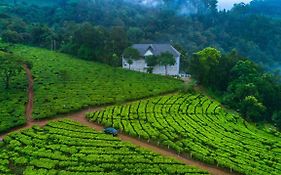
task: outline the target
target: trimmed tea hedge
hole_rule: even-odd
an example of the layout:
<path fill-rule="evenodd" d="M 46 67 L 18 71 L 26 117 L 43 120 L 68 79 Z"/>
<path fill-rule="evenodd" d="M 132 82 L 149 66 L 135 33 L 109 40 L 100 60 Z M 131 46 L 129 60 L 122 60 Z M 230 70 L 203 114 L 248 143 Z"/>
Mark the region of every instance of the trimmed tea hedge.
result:
<path fill-rule="evenodd" d="M 193 94 L 186 95 L 178 94 L 159 97 L 154 98 L 120 106 L 109 107 L 104 110 L 94 113 L 90 113 L 86 116 L 92 121 L 100 123 L 106 126 L 112 126 L 121 130 L 133 136 L 153 141 L 181 153 L 187 154 L 196 159 L 222 167 L 228 168 L 247 175 L 263 175 L 267 174 L 276 175 L 281 175 L 281 138 L 260 130 L 249 124 L 236 114 L 229 113 L 222 109 L 219 103 L 199 94 Z"/>
<path fill-rule="evenodd" d="M 117 138 L 96 131 L 87 127 L 81 125 L 71 120 L 64 120 L 56 122 L 51 122 L 43 128 L 35 127 L 23 131 L 19 133 L 13 133 L 5 138 L 0 150 L 0 174 L 5 174 L 44 175 L 123 175 L 133 175 L 137 174 L 148 175 L 158 174 L 175 175 L 193 175 L 208 174 L 207 172 L 191 167 L 187 166 L 168 158 L 166 158 L 146 150 L 138 148 L 130 144 L 121 141 Z"/>
<path fill-rule="evenodd" d="M 109 66 L 77 59 L 68 55 L 31 47 L 17 45 L 10 48 L 11 51 L 27 60 L 31 61 L 33 65 L 32 71 L 34 80 L 35 95 L 33 117 L 36 119 L 44 118 L 66 113 L 90 106 L 96 106 L 124 101 L 128 100 L 137 99 L 150 96 L 154 96 L 162 93 L 174 91 L 181 88 L 183 83 L 177 79 L 162 76 L 146 74 L 124 70 L 120 68 L 113 68 Z"/>

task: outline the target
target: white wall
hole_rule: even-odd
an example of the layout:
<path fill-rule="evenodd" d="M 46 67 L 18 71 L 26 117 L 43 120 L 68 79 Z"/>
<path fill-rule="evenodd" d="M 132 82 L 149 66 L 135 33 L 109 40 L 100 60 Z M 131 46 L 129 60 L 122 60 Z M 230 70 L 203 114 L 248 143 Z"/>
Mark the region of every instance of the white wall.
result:
<path fill-rule="evenodd" d="M 141 60 L 134 60 L 132 65 L 130 67 L 131 70 L 142 72 L 147 72 L 147 68 L 148 68 L 146 63 L 144 59 L 139 59 Z M 178 57 L 177 56 L 175 65 L 171 66 L 167 66 L 167 74 L 170 75 L 179 75 L 180 63 L 180 57 Z M 153 68 L 153 74 L 156 74 L 165 75 L 165 66 L 161 66 L 157 65 Z M 129 69 L 129 65 L 126 60 L 127 59 L 122 58 L 122 67 L 126 69 Z"/>
<path fill-rule="evenodd" d="M 129 66 L 131 71 L 132 70 L 142 72 L 147 72 L 146 69 L 147 65 L 144 59 L 137 60 L 133 60 L 133 64 L 130 67 L 129 65 L 126 59 L 122 59 L 122 67 L 126 69 L 129 69 Z"/>

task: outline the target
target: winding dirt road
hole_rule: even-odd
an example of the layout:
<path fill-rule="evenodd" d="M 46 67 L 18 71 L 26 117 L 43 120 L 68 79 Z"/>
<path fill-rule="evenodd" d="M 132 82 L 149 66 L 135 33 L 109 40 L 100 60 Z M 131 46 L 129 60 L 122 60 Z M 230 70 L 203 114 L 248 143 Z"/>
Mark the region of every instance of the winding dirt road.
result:
<path fill-rule="evenodd" d="M 104 107 L 91 108 L 74 113 L 63 116 L 59 116 L 51 119 L 47 119 L 38 121 L 32 119 L 32 115 L 33 97 L 34 93 L 33 92 L 33 81 L 31 72 L 26 65 L 24 68 L 28 77 L 29 82 L 28 95 L 28 102 L 26 108 L 27 124 L 21 127 L 16 128 L 11 130 L 6 133 L 0 135 L 0 139 L 1 139 L 11 132 L 18 132 L 24 129 L 30 128 L 35 125 L 38 125 L 42 127 L 46 125 L 49 121 L 56 121 L 65 118 L 71 119 L 80 123 L 86 126 L 93 128 L 98 131 L 103 131 L 103 126 L 97 124 L 92 122 L 88 121 L 85 116 L 87 112 L 94 112 L 103 109 Z M 123 141 L 129 142 L 140 147 L 145 148 L 161 155 L 172 158 L 178 161 L 187 165 L 193 166 L 207 171 L 213 175 L 239 175 L 236 173 L 230 172 L 229 170 L 223 169 L 215 166 L 209 165 L 199 161 L 194 160 L 185 155 L 181 154 L 179 155 L 175 152 L 159 146 L 155 144 L 129 136 L 121 132 L 118 136 Z"/>
<path fill-rule="evenodd" d="M 26 72 L 28 80 L 28 102 L 26 106 L 26 111 L 25 111 L 27 123 L 31 122 L 33 120 L 32 118 L 33 102 L 33 95 L 34 97 L 33 86 L 34 82 L 33 80 L 31 71 L 26 64 L 24 65 L 23 66 L 23 67 Z"/>

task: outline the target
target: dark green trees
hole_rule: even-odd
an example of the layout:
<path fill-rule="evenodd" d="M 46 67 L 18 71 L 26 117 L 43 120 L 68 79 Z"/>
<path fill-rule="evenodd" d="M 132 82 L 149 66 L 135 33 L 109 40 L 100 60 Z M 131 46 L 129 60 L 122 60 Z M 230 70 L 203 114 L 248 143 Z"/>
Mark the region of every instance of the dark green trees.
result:
<path fill-rule="evenodd" d="M 138 50 L 131 47 L 127 47 L 129 48 L 126 48 L 123 54 L 123 58 L 124 56 L 125 60 L 126 58 L 129 65 L 129 70 L 130 68 L 130 67 L 133 63 L 134 60 L 140 59 L 140 54 Z"/>
<path fill-rule="evenodd" d="M 1 78 L 4 83 L 5 89 L 9 89 L 12 78 L 17 75 L 22 71 L 22 67 L 21 62 L 16 59 L 13 55 L 0 52 L 0 74 Z"/>
<path fill-rule="evenodd" d="M 148 68 L 147 72 L 149 73 L 153 73 L 153 67 L 157 65 L 158 63 L 157 57 L 152 55 L 153 56 L 147 56 L 145 59 L 145 60 L 147 64 Z"/>
<path fill-rule="evenodd" d="M 176 61 L 173 55 L 167 52 L 163 53 L 157 57 L 157 61 L 159 65 L 161 65 L 165 67 L 165 75 L 169 74 L 168 73 L 167 70 L 167 66 L 170 66 L 175 64 L 176 62 Z"/>
<path fill-rule="evenodd" d="M 281 111 L 277 111 L 279 112 L 275 112 L 273 115 L 273 120 L 277 127 L 281 130 Z"/>
<path fill-rule="evenodd" d="M 221 54 L 217 49 L 209 47 L 205 49 L 194 54 L 194 55 L 191 59 L 189 65 L 189 71 L 201 84 L 205 85 L 209 85 L 213 78 L 212 72 L 213 74 L 216 67 L 219 63 L 219 59 L 221 56 Z"/>
<path fill-rule="evenodd" d="M 207 48 L 197 53 L 190 59 L 189 66 L 190 72 L 195 79 L 199 81 L 199 83 L 216 92 L 222 97 L 224 104 L 236 109 L 241 113 L 249 120 L 258 122 L 261 121 L 274 121 L 277 123 L 279 120 L 278 113 L 281 109 L 281 90 L 280 79 L 268 73 L 264 72 L 264 70 L 256 64 L 249 60 L 238 55 L 237 52 L 233 51 L 227 54 L 220 54 L 220 52 L 213 48 Z"/>

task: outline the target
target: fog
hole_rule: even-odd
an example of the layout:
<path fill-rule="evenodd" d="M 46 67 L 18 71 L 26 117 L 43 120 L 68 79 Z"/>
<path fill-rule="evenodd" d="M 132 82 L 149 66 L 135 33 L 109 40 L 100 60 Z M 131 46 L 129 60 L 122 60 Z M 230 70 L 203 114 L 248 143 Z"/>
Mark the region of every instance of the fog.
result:
<path fill-rule="evenodd" d="M 228 10 L 232 8 L 235 3 L 239 3 L 244 2 L 244 3 L 248 3 L 252 0 L 218 0 L 218 8 L 219 10 L 226 9 Z"/>

